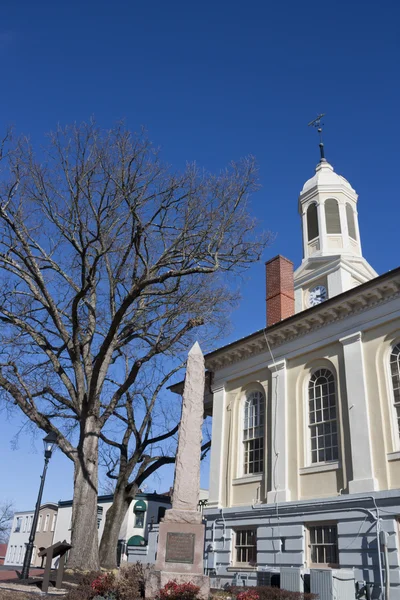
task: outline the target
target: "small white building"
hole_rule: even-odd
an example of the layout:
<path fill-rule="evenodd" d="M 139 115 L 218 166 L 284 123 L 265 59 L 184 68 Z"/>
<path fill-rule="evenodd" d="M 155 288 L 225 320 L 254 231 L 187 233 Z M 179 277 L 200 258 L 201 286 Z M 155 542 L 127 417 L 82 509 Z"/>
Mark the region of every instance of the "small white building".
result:
<path fill-rule="evenodd" d="M 118 564 L 122 561 L 126 560 L 126 550 L 128 543 L 132 545 L 145 547 L 147 545 L 149 528 L 154 524 L 157 524 L 164 515 L 166 509 L 170 508 L 170 496 L 153 493 L 138 493 L 132 502 L 126 514 L 120 530 L 117 550 L 117 560 Z M 72 509 L 72 500 L 60 501 L 58 504 L 58 516 L 57 523 L 54 535 L 54 543 L 65 540 L 70 543 L 71 537 Z M 98 519 L 98 533 L 100 542 L 104 527 L 106 515 L 112 503 L 113 495 L 104 495 L 98 497 L 98 505 L 97 509 Z"/>
<path fill-rule="evenodd" d="M 4 564 L 8 566 L 22 566 L 24 560 L 26 545 L 28 543 L 33 521 L 34 511 L 28 511 L 16 512 L 14 516 Z M 55 529 L 57 517 L 57 504 L 53 503 L 46 503 L 40 507 L 38 522 L 35 534 L 34 545 L 31 562 L 31 566 L 41 566 L 42 562 L 42 558 L 38 556 L 38 551 L 49 546 L 53 543 L 53 537 Z"/>

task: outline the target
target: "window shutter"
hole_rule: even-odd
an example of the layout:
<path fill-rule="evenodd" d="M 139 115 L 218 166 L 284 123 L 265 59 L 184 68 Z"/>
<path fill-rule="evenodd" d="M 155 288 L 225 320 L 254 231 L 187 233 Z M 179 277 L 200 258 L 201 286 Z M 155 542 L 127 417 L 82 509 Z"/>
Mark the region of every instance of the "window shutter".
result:
<path fill-rule="evenodd" d="M 338 202 L 334 199 L 328 199 L 325 203 L 325 209 L 326 229 L 328 234 L 341 234 L 341 228 L 339 210 Z"/>

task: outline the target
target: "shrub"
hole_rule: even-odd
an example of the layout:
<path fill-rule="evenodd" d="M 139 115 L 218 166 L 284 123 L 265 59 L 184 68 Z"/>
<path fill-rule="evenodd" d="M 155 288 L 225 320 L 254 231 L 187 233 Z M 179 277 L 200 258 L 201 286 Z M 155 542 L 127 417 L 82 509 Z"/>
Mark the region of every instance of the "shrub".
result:
<path fill-rule="evenodd" d="M 64 579 L 66 583 L 73 583 L 77 586 L 70 590 L 65 597 L 65 600 L 91 600 L 96 596 L 104 596 L 96 590 L 97 584 L 93 587 L 94 582 L 105 575 L 103 572 L 97 571 L 91 571 L 88 573 L 70 572 L 66 572 Z"/>
<path fill-rule="evenodd" d="M 250 589 L 247 590 L 242 592 L 241 592 L 236 596 L 237 600 L 259 600 L 259 595 L 256 590 Z"/>
<path fill-rule="evenodd" d="M 104 597 L 114 591 L 115 587 L 115 577 L 114 573 L 110 572 L 99 575 L 96 579 L 92 581 L 91 586 L 93 591 L 96 596 L 102 596 Z"/>
<path fill-rule="evenodd" d="M 250 588 L 236 587 L 231 586 L 229 589 L 230 593 L 239 600 L 243 600 L 238 597 L 245 593 L 249 593 L 256 594 L 260 600 L 316 600 L 317 596 L 314 594 L 288 591 L 277 587 L 259 586 L 255 586 Z M 246 600 L 251 600 L 248 596 Z"/>
<path fill-rule="evenodd" d="M 67 593 L 65 600 L 91 600 L 96 594 L 95 590 L 92 587 L 92 583 L 102 574 L 98 572 L 80 573 L 78 572 L 66 572 L 64 579 L 67 582 L 72 582 L 77 585 Z"/>
<path fill-rule="evenodd" d="M 143 564 L 138 562 L 137 563 L 124 566 L 121 566 L 116 583 L 116 593 L 119 600 L 134 600 L 144 596 L 144 590 L 145 580 Z"/>
<path fill-rule="evenodd" d="M 187 583 L 179 584 L 174 580 L 166 583 L 164 587 L 160 591 L 158 596 L 159 600 L 194 600 L 197 598 L 200 588 L 192 583 Z"/>

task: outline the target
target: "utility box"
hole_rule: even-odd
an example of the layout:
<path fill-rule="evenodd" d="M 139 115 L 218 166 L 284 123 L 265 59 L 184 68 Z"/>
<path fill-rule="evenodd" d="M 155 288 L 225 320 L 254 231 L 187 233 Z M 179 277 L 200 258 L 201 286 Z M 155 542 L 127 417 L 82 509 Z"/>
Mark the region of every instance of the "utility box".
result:
<path fill-rule="evenodd" d="M 355 596 L 355 579 L 353 570 L 345 569 L 310 569 L 310 575 L 311 593 L 319 596 L 319 600 L 354 600 Z"/>
<path fill-rule="evenodd" d="M 298 567 L 281 567 L 280 572 L 280 585 L 281 589 L 294 592 L 304 592 L 304 580 L 302 576 L 302 569 Z"/>
<path fill-rule="evenodd" d="M 280 587 L 280 574 L 279 569 L 274 568 L 270 568 L 261 568 L 257 570 L 257 586 Z"/>

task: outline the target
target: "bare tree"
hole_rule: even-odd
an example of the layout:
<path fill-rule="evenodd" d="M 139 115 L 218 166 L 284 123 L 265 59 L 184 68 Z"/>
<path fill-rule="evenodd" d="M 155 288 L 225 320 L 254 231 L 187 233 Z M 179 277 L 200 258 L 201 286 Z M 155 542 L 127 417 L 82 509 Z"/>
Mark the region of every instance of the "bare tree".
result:
<path fill-rule="evenodd" d="M 8 542 L 14 511 L 14 507 L 12 502 L 8 501 L 4 501 L 0 506 L 0 543 L 6 543 Z"/>
<path fill-rule="evenodd" d="M 37 156 L 26 139 L 4 140 L 1 153 L 2 177 L 0 184 L 0 267 L 2 271 L 2 288 L 0 294 L 0 385 L 5 401 L 15 403 L 41 430 L 56 433 L 60 449 L 74 462 L 74 492 L 72 516 L 72 548 L 69 560 L 70 568 L 96 569 L 99 565 L 97 525 L 98 453 L 100 435 L 118 416 L 121 406 L 130 411 L 129 391 L 155 360 L 179 361 L 198 327 L 205 327 L 215 336 L 224 326 L 227 306 L 236 299 L 226 279 L 257 260 L 268 241 L 268 233 L 255 239 L 255 224 L 247 209 L 247 196 L 255 188 L 255 168 L 253 159 L 242 160 L 218 175 L 209 175 L 188 164 L 183 173 L 175 173 L 160 162 L 159 154 L 144 134 L 133 135 L 120 126 L 104 133 L 91 123 L 59 129 L 50 135 L 48 148 Z M 141 434 L 146 442 L 154 435 L 147 421 Z M 134 421 L 135 406 L 131 395 Z"/>

